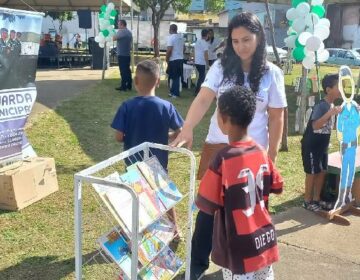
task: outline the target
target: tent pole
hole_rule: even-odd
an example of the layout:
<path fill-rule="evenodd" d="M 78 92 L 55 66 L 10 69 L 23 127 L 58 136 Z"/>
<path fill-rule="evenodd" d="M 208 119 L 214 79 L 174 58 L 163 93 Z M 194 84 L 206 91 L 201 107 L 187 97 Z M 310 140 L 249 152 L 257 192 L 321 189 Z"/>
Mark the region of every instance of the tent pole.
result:
<path fill-rule="evenodd" d="M 132 44 L 131 59 L 131 71 L 134 72 L 134 50 L 135 52 L 134 45 L 134 40 L 132 40 Z M 133 34 L 133 0 L 131 0 L 131 31 Z"/>

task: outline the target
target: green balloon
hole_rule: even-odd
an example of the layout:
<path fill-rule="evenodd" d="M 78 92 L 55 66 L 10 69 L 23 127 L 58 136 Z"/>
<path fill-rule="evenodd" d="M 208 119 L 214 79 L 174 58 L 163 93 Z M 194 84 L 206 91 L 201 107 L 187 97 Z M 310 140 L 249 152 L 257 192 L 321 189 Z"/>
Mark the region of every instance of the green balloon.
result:
<path fill-rule="evenodd" d="M 298 47 L 303 47 L 303 45 L 299 42 L 298 37 L 295 42 L 295 46 Z"/>
<path fill-rule="evenodd" d="M 317 6 L 312 6 L 311 8 L 311 12 L 314 13 L 320 17 L 318 18 L 323 18 L 325 14 L 325 8 L 321 5 L 315 5 Z"/>
<path fill-rule="evenodd" d="M 106 37 L 110 34 L 108 30 L 106 29 L 105 29 L 101 31 L 103 33 L 104 37 Z"/>
<path fill-rule="evenodd" d="M 309 2 L 306 0 L 294 0 L 290 1 L 292 2 L 292 7 L 296 8 L 300 3 L 305 2 Z"/>
<path fill-rule="evenodd" d="M 110 16 L 115 17 L 117 15 L 117 11 L 116 10 L 112 10 L 110 13 Z"/>
<path fill-rule="evenodd" d="M 114 25 L 115 21 L 114 19 L 110 19 L 109 22 L 111 25 Z"/>
<path fill-rule="evenodd" d="M 292 27 L 293 22 L 294 21 L 289 20 L 288 22 L 290 27 L 291 25 Z"/>
<path fill-rule="evenodd" d="M 302 47 L 297 47 L 293 50 L 292 54 L 295 60 L 297 61 L 301 61 L 305 58 L 304 47 L 305 46 L 300 46 Z"/>
<path fill-rule="evenodd" d="M 99 13 L 99 18 L 104 18 L 105 14 L 104 16 L 104 13 Z"/>
<path fill-rule="evenodd" d="M 102 12 L 106 12 L 107 7 L 105 6 L 107 5 L 102 5 L 100 9 Z"/>

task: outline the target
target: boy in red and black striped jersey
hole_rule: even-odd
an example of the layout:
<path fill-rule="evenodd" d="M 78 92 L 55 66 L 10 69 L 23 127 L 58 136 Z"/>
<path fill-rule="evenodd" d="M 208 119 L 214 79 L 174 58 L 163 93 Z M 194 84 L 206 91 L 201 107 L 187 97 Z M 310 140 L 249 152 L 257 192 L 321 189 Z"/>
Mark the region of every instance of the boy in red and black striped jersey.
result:
<path fill-rule="evenodd" d="M 273 279 L 272 263 L 279 259 L 275 230 L 274 226 L 267 208 L 269 193 L 282 193 L 283 180 L 264 149 L 253 141 L 247 134 L 247 128 L 253 118 L 256 108 L 256 97 L 248 88 L 237 86 L 225 92 L 218 100 L 218 122 L 221 130 L 229 139 L 229 145 L 220 151 L 216 156 L 201 181 L 197 197 L 196 204 L 200 210 L 215 217 L 213 233 L 212 261 L 222 267 L 224 279 Z"/>

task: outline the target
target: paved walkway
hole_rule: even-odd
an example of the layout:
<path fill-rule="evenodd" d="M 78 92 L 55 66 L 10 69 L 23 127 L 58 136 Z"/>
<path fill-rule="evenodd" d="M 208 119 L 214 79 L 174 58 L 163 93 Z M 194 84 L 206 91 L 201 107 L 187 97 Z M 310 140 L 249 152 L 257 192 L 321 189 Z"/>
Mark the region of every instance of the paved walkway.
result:
<path fill-rule="evenodd" d="M 348 217 L 351 222 L 351 226 L 344 226 L 328 222 L 324 219 L 317 215 L 301 208 L 296 207 L 273 217 L 277 230 L 280 253 L 281 260 L 274 265 L 275 278 L 277 280 L 360 280 L 360 217 L 349 215 Z M 213 265 L 204 278 L 208 280 L 222 279 L 219 268 Z"/>
<path fill-rule="evenodd" d="M 63 101 L 74 97 L 78 95 L 101 80 L 102 74 L 102 70 L 80 69 L 58 69 L 54 70 L 50 69 L 37 70 L 36 82 L 37 92 L 38 93 L 36 102 L 30 115 L 30 119 L 34 118 L 34 116 L 40 113 L 56 107 Z"/>

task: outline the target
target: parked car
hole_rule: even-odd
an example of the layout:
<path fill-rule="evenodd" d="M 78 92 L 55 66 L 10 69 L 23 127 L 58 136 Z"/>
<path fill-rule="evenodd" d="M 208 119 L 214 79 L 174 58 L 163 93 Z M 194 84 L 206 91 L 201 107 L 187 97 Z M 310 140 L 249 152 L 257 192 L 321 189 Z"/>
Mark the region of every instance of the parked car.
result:
<path fill-rule="evenodd" d="M 327 63 L 341 65 L 356 66 L 360 66 L 360 55 L 357 51 L 353 50 L 344 49 L 336 48 L 331 48 L 327 49 L 329 52 L 329 59 L 325 62 Z"/>
<path fill-rule="evenodd" d="M 354 48 L 352 49 L 360 54 L 360 48 Z"/>
<path fill-rule="evenodd" d="M 273 48 L 272 46 L 268 46 L 266 47 L 267 55 L 267 59 L 272 62 L 276 62 L 276 58 L 274 53 Z M 284 63 L 287 57 L 287 51 L 277 47 L 276 48 L 279 55 L 280 61 L 282 63 Z"/>

